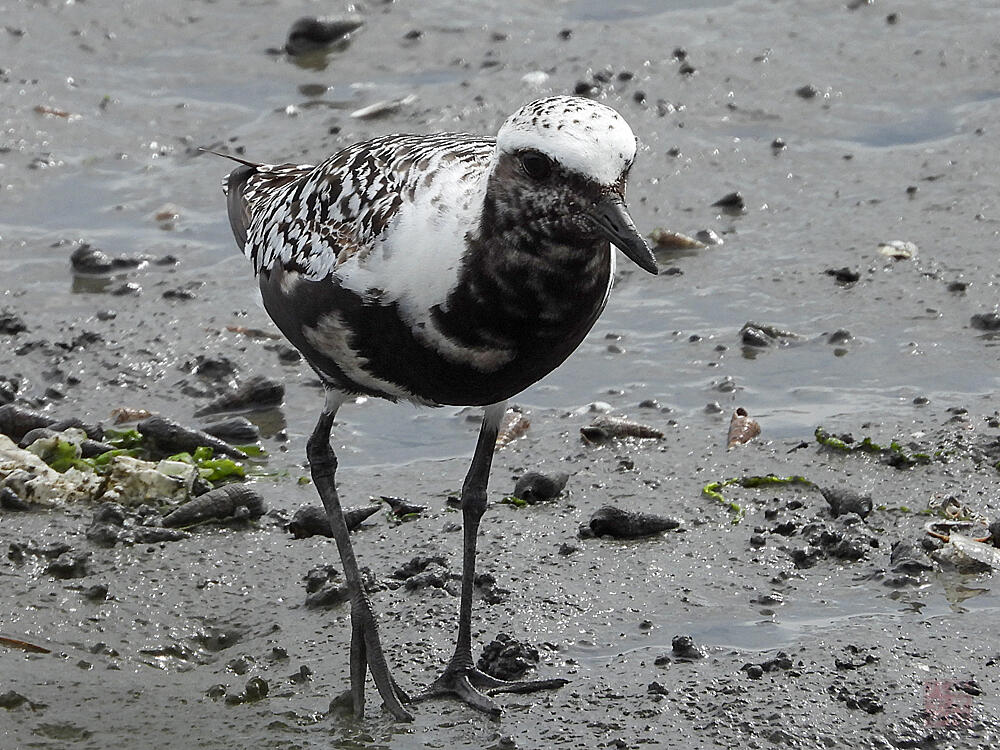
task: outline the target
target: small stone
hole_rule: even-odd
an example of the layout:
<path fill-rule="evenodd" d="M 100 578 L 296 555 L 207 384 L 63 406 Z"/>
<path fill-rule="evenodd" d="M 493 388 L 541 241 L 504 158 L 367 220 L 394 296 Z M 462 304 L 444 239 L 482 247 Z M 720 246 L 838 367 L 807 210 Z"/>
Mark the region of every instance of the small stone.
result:
<path fill-rule="evenodd" d="M 710 205 L 723 208 L 728 210 L 739 211 L 745 210 L 745 202 L 742 195 L 739 191 L 734 191 L 724 196 Z"/>
<path fill-rule="evenodd" d="M 750 679 L 756 680 L 762 678 L 764 671 L 760 665 L 754 664 L 745 664 L 740 671 L 744 671 Z"/>
<path fill-rule="evenodd" d="M 313 670 L 307 665 L 301 665 L 298 671 L 289 676 L 289 681 L 295 683 L 303 683 L 312 678 Z"/>
<path fill-rule="evenodd" d="M 845 266 L 838 269 L 830 268 L 826 269 L 824 273 L 833 277 L 839 283 L 844 284 L 848 284 L 857 282 L 861 276 L 860 272 Z"/>
<path fill-rule="evenodd" d="M 206 691 L 206 696 L 214 700 L 225 697 L 227 692 L 226 686 L 222 684 L 215 684 Z"/>
<path fill-rule="evenodd" d="M 91 552 L 70 552 L 68 551 L 63 553 L 49 564 L 46 570 L 47 572 L 57 578 L 66 579 L 83 577 L 88 575 L 88 562 Z"/>
<path fill-rule="evenodd" d="M 656 681 L 652 681 L 647 687 L 647 693 L 655 695 L 668 695 L 669 693 L 668 689 L 663 685 Z"/>
<path fill-rule="evenodd" d="M 8 310 L 4 310 L 0 312 L 0 335 L 10 335 L 12 336 L 29 330 L 21 317 Z"/>
<path fill-rule="evenodd" d="M 349 16 L 342 18 L 319 18 L 308 16 L 297 19 L 291 26 L 287 35 L 284 51 L 288 54 L 293 56 L 302 55 L 322 50 L 343 39 L 349 34 L 363 25 L 363 20 L 358 16 Z"/>
<path fill-rule="evenodd" d="M 25 501 L 15 492 L 10 488 L 5 486 L 0 488 L 0 509 L 11 511 L 26 511 L 30 510 L 30 505 Z"/>
<path fill-rule="evenodd" d="M 795 90 L 796 95 L 804 99 L 811 99 L 817 96 L 819 92 L 817 88 L 811 84 L 806 84 Z"/>
<path fill-rule="evenodd" d="M 975 329 L 987 331 L 995 331 L 1000 330 L 1000 315 L 996 312 L 991 312 L 987 313 L 981 313 L 971 316 L 970 325 Z"/>
<path fill-rule="evenodd" d="M 534 646 L 522 643 L 507 634 L 499 633 L 495 640 L 484 647 L 482 655 L 476 664 L 479 669 L 499 679 L 508 680 L 515 680 L 520 678 L 540 661 L 538 651 Z"/>
<path fill-rule="evenodd" d="M 107 584 L 99 583 L 86 588 L 83 592 L 84 598 L 90 601 L 104 601 L 108 598 L 109 588 Z"/>
<path fill-rule="evenodd" d="M 704 658 L 705 654 L 703 650 L 695 644 L 693 638 L 689 635 L 676 635 L 672 640 L 672 652 L 678 659 L 685 660 L 695 660 Z"/>
<path fill-rule="evenodd" d="M 27 698 L 13 690 L 9 690 L 3 693 L 0 693 L 0 708 L 8 710 L 14 709 L 29 701 Z"/>

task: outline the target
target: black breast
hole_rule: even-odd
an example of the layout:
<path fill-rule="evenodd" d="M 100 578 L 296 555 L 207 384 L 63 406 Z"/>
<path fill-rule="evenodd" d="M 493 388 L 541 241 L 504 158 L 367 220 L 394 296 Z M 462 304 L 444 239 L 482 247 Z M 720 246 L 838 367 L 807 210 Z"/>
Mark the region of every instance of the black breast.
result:
<path fill-rule="evenodd" d="M 610 271 L 610 254 L 606 245 L 578 258 L 572 267 L 540 263 L 531 258 L 502 259 L 502 269 L 485 259 L 501 260 L 494 254 L 473 252 L 469 257 L 483 261 L 469 263 L 446 303 L 433 309 L 427 323 L 435 328 L 433 337 L 423 336 L 402 313 L 397 303 L 380 301 L 377 295 L 363 296 L 338 285 L 334 276 L 318 281 L 303 280 L 282 284 L 285 273 L 280 267 L 260 274 L 260 286 L 265 307 L 277 325 L 327 383 L 349 393 L 450 405 L 484 405 L 510 398 L 551 372 L 573 352 L 592 327 L 604 306 Z M 484 368 L 446 353 L 431 342 L 443 336 L 458 347 L 500 352 L 497 365 Z"/>

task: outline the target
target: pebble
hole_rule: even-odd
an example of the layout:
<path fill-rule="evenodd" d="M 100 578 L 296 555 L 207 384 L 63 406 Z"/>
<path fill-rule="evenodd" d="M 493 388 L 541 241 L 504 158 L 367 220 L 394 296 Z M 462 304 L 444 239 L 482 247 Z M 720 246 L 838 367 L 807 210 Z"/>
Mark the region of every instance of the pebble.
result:
<path fill-rule="evenodd" d="M 84 552 L 74 552 L 68 551 L 61 554 L 47 566 L 46 572 L 57 578 L 66 579 L 83 577 L 89 574 L 88 561 L 91 555 L 90 551 Z"/>
<path fill-rule="evenodd" d="M 29 701 L 25 696 L 13 690 L 9 690 L 3 693 L 0 693 L 0 708 L 8 710 L 17 708 L 27 702 Z"/>
<path fill-rule="evenodd" d="M 104 601 L 108 598 L 109 586 L 103 583 L 99 583 L 91 586 L 83 590 L 83 595 L 86 600 L 98 602 Z"/>
<path fill-rule="evenodd" d="M 305 54 L 326 48 L 361 27 L 364 23 L 360 16 L 346 16 L 342 18 L 319 18 L 307 16 L 296 20 L 289 29 L 284 47 L 286 53 L 293 56 Z"/>
<path fill-rule="evenodd" d="M 830 268 L 826 269 L 824 273 L 834 278 L 838 283 L 847 284 L 857 282 L 861 276 L 860 272 L 845 266 L 838 269 Z"/>
<path fill-rule="evenodd" d="M 0 312 L 0 335 L 16 335 L 28 331 L 28 328 L 21 317 L 8 310 L 4 310 Z"/>
<path fill-rule="evenodd" d="M 991 312 L 987 313 L 982 313 L 971 315 L 970 324 L 975 329 L 987 331 L 995 331 L 1000 330 L 1000 315 L 996 312 Z"/>
<path fill-rule="evenodd" d="M 525 644 L 504 633 L 499 633 L 495 639 L 484 647 L 482 654 L 477 663 L 478 669 L 499 679 L 506 680 L 517 680 L 539 663 L 539 654 L 537 648 L 529 644 Z"/>
<path fill-rule="evenodd" d="M 11 511 L 26 511 L 30 510 L 30 505 L 25 501 L 15 492 L 10 488 L 5 486 L 0 488 L 0 509 Z"/>
<path fill-rule="evenodd" d="M 675 635 L 672 640 L 672 652 L 677 659 L 687 661 L 702 659 L 706 655 L 703 649 L 696 645 L 693 638 L 689 635 Z"/>

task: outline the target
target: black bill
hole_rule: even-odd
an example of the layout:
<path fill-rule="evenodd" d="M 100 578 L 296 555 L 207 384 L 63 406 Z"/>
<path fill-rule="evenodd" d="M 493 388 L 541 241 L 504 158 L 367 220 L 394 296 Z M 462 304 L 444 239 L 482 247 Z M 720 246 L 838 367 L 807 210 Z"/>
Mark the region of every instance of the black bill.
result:
<path fill-rule="evenodd" d="M 597 203 L 587 215 L 605 236 L 631 260 L 644 270 L 654 275 L 658 273 L 656 259 L 644 240 L 639 234 L 621 197 L 610 194 Z"/>

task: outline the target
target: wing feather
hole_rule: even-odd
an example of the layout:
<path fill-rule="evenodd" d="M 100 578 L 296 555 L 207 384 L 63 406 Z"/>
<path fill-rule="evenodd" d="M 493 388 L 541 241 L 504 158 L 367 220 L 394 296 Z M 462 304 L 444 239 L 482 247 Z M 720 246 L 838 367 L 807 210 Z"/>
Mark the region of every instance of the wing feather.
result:
<path fill-rule="evenodd" d="M 286 270 L 295 270 L 310 279 L 320 279 L 355 255 L 369 253 L 404 204 L 413 201 L 413 196 L 437 165 L 446 164 L 451 168 L 456 160 L 470 171 L 486 169 L 494 146 L 493 139 L 457 134 L 391 135 L 349 146 L 318 165 L 243 165 L 232 172 L 227 182 L 229 214 L 234 235 L 243 252 L 250 257 L 257 275 L 278 263 Z"/>

